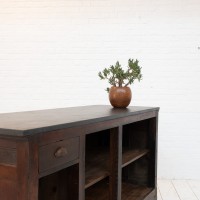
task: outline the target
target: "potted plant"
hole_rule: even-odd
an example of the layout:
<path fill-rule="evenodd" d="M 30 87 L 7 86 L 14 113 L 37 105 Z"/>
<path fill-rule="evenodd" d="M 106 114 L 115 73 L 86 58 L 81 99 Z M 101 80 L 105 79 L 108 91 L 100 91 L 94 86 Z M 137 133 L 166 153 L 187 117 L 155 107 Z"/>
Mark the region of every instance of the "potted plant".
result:
<path fill-rule="evenodd" d="M 138 64 L 140 62 L 137 60 L 129 59 L 128 61 L 128 65 L 127 70 L 124 70 L 121 66 L 118 61 L 117 61 L 115 65 L 111 65 L 109 68 L 105 68 L 103 71 L 98 73 L 98 77 L 99 76 L 101 80 L 107 79 L 111 87 L 106 89 L 109 94 L 109 98 L 110 102 L 113 107 L 122 108 L 123 108 L 127 107 L 130 103 L 132 95 L 131 90 L 128 86 L 134 83 L 135 79 L 136 80 L 140 81 L 142 79 L 141 68 Z"/>

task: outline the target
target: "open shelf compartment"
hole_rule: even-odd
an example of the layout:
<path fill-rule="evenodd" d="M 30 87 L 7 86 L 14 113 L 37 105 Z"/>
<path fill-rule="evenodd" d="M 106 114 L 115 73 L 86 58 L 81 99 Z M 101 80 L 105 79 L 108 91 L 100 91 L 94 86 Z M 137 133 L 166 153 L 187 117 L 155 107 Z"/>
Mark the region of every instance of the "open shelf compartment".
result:
<path fill-rule="evenodd" d="M 122 181 L 121 188 L 122 186 L 121 200 L 139 200 L 144 199 L 147 195 L 155 195 L 155 179 L 152 178 L 155 177 L 155 159 L 154 157 L 155 153 L 155 149 L 151 147 L 155 146 L 154 140 L 154 136 L 155 132 L 150 130 L 152 124 L 155 124 L 155 119 L 152 118 L 129 124 L 123 126 L 122 137 Z"/>
<path fill-rule="evenodd" d="M 78 200 L 79 198 L 78 194 L 79 194 L 79 168 L 79 164 L 76 164 L 61 170 L 49 175 L 43 177 L 39 179 L 39 189 L 38 200 L 53 200 L 57 199 L 62 200 Z"/>
<path fill-rule="evenodd" d="M 110 145 L 110 134 L 109 130 L 105 130 L 103 131 L 97 132 L 89 134 L 86 137 L 86 144 L 85 165 L 85 189 L 95 184 L 109 176 L 109 157 L 110 155 L 109 151 Z"/>
<path fill-rule="evenodd" d="M 124 167 L 130 164 L 143 156 L 144 156 L 149 153 L 148 138 L 148 130 L 149 122 L 148 120 L 144 120 L 142 121 L 141 121 L 129 124 L 123 126 L 122 139 L 122 167 Z"/>
<path fill-rule="evenodd" d="M 133 200 L 138 200 L 142 199 L 152 192 L 155 189 L 149 185 L 149 159 L 148 155 L 145 155 L 141 157 L 134 162 L 131 163 L 123 168 L 122 169 L 122 200 L 130 199 Z"/>
<path fill-rule="evenodd" d="M 85 180 L 85 188 L 87 188 L 101 180 L 109 176 L 109 162 L 108 164 L 109 158 L 109 153 L 104 149 L 101 150 L 94 150 L 93 152 L 89 153 L 86 159 L 86 164 L 85 169 L 86 167 Z"/>

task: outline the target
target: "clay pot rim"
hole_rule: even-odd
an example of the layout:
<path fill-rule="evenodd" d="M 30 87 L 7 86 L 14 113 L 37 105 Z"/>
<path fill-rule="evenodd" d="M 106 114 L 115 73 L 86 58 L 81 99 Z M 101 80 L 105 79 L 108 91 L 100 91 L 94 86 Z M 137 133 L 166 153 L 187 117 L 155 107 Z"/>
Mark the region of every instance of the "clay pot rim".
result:
<path fill-rule="evenodd" d="M 121 88 L 131 88 L 128 86 L 121 86 L 123 87 L 117 86 L 112 86 L 110 87 Z"/>

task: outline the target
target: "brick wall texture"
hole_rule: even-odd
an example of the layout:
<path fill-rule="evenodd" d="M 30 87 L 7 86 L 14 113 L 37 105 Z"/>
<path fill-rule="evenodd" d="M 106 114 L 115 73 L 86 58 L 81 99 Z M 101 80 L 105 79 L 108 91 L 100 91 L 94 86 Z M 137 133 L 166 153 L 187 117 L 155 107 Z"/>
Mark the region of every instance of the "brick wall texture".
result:
<path fill-rule="evenodd" d="M 200 0 L 88 0 L 0 0 L 0 113 L 9 112 L 94 104 L 109 104 L 107 93 L 103 90 L 108 86 L 106 82 L 100 81 L 97 75 L 99 71 L 119 60 L 121 64 L 126 65 L 129 58 L 137 58 L 140 62 L 144 78 L 140 83 L 136 83 L 132 86 L 133 98 L 131 105 L 160 106 L 159 131 L 159 151 L 158 174 L 159 178 L 190 179 L 200 179 L 200 131 L 199 127 L 200 115 L 200 11 Z"/>

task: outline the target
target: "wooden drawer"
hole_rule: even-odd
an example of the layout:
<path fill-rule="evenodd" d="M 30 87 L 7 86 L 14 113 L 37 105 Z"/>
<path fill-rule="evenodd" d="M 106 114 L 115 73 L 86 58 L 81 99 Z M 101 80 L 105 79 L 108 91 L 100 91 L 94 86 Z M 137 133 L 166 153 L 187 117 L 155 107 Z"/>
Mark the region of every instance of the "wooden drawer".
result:
<path fill-rule="evenodd" d="M 66 140 L 60 141 L 50 144 L 40 147 L 39 152 L 39 171 L 42 172 L 65 164 L 68 162 L 75 160 L 79 158 L 79 137 L 75 137 L 75 138 L 68 139 Z"/>

